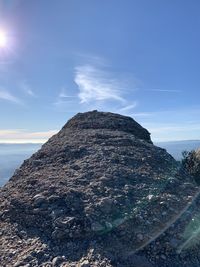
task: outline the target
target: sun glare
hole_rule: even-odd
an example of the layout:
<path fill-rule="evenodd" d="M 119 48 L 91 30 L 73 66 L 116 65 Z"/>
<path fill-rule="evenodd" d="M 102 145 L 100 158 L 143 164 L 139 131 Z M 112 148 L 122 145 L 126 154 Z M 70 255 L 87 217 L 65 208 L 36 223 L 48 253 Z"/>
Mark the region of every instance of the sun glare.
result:
<path fill-rule="evenodd" d="M 1 48 L 6 47 L 7 43 L 7 37 L 5 32 L 1 30 L 0 31 L 0 47 L 3 47 Z"/>

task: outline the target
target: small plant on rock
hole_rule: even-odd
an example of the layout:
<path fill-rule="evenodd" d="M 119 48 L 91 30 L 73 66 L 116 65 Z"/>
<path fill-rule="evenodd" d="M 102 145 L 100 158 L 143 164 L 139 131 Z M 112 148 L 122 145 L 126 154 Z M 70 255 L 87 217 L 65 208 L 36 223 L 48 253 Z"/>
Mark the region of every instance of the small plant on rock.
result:
<path fill-rule="evenodd" d="M 183 151 L 182 154 L 183 158 L 181 163 L 184 170 L 192 176 L 198 185 L 200 185 L 200 150 L 194 151 L 196 150 L 193 150 L 189 152 L 187 151 Z"/>

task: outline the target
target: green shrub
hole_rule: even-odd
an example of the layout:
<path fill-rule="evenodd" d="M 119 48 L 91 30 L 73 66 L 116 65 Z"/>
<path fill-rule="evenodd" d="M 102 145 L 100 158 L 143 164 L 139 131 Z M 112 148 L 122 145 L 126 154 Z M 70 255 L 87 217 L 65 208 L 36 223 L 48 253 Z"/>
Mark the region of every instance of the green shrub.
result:
<path fill-rule="evenodd" d="M 200 184 L 200 150 L 194 151 L 196 150 L 193 150 L 189 152 L 187 151 L 183 151 L 182 154 L 183 158 L 181 164 L 184 170 L 185 171 L 191 175 L 199 186 Z"/>

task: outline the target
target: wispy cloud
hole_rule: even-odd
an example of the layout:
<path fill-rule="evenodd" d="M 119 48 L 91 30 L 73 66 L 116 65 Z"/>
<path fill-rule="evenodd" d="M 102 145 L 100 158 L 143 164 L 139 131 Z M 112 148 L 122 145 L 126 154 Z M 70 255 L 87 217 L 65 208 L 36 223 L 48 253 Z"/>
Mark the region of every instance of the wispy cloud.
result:
<path fill-rule="evenodd" d="M 76 67 L 75 72 L 75 78 L 74 80 L 77 85 L 79 89 L 78 97 L 79 97 L 81 103 L 90 103 L 94 101 L 109 101 L 107 100 L 117 101 L 121 103 L 121 104 L 125 104 L 126 102 L 122 95 L 122 87 L 121 90 L 119 89 L 121 86 L 120 82 L 116 79 L 112 77 L 106 72 L 98 69 L 90 65 L 82 65 L 84 66 L 80 66 Z"/>
<path fill-rule="evenodd" d="M 194 107 L 177 108 L 165 110 L 155 111 L 134 112 L 130 113 L 130 117 L 136 118 L 142 126 L 148 129 L 152 135 L 153 141 L 159 142 L 164 141 L 187 140 L 196 139 L 200 140 L 200 109 L 194 106 Z"/>
<path fill-rule="evenodd" d="M 149 125 L 149 128 L 151 128 L 151 132 L 154 133 L 160 133 L 158 134 L 162 133 L 167 132 L 168 134 L 173 131 L 173 132 L 176 131 L 185 131 L 188 127 L 189 126 L 177 125 L 179 126 L 171 124 L 170 126 L 170 124 L 166 125 L 162 125 L 161 123 L 161 125 L 157 124 L 158 125 Z M 200 126 L 194 125 L 196 126 L 193 126 L 191 130 L 191 128 L 188 130 L 192 131 L 195 130 L 199 130 L 200 128 Z"/>
<path fill-rule="evenodd" d="M 86 61 L 88 65 L 89 64 L 90 65 L 94 66 L 93 65 L 101 67 L 104 66 L 108 66 L 109 64 L 108 60 L 100 56 L 89 53 L 85 54 L 81 53 L 76 53 L 73 55 L 77 58 L 78 58 L 79 65 L 84 65 Z"/>
<path fill-rule="evenodd" d="M 157 142 L 168 141 L 187 140 L 200 140 L 200 134 L 199 136 L 200 127 L 199 123 L 195 123 L 191 124 L 185 123 L 186 124 L 178 123 L 165 124 L 157 123 L 144 123 L 143 126 L 147 128 L 151 133 L 152 135 L 152 139 Z"/>
<path fill-rule="evenodd" d="M 36 132 L 32 132 L 22 129 L 4 129 L 0 130 L 0 143 L 42 143 L 46 142 L 50 137 L 58 132 L 57 130 L 42 131 Z"/>
<path fill-rule="evenodd" d="M 53 105 L 56 109 L 57 111 L 61 111 L 65 112 L 67 111 L 74 112 L 72 111 L 76 112 L 77 107 L 78 103 L 78 99 L 77 95 L 74 95 L 68 94 L 66 89 L 64 88 L 62 88 L 58 95 L 53 103 Z M 80 111 L 80 108 L 79 109 Z"/>
<path fill-rule="evenodd" d="M 16 104 L 22 104 L 22 101 L 17 97 L 12 94 L 12 93 L 5 89 L 0 88 L 0 98 L 1 100 L 5 100 Z"/>
<path fill-rule="evenodd" d="M 131 109 L 132 110 L 138 106 L 138 104 L 136 101 L 131 104 L 126 106 L 119 109 L 120 112 L 127 112 L 128 110 L 128 113 Z"/>
<path fill-rule="evenodd" d="M 23 91 L 23 92 L 32 97 L 36 97 L 36 95 L 30 85 L 27 81 L 22 81 L 24 82 L 21 82 L 20 86 Z"/>
<path fill-rule="evenodd" d="M 163 93 L 162 92 L 166 93 L 164 92 L 169 93 L 178 93 L 183 92 L 181 90 L 169 89 L 145 89 L 145 91 L 159 92 Z"/>
<path fill-rule="evenodd" d="M 77 86 L 75 90 L 71 93 L 72 91 L 67 90 L 64 88 L 60 91 L 55 100 L 53 104 L 57 111 L 64 111 L 69 110 L 75 112 L 78 110 L 83 112 L 87 110 L 91 110 L 94 109 L 115 112 L 120 112 L 128 115 L 128 113 L 138 106 L 138 102 L 134 99 L 133 93 L 137 90 L 136 86 L 137 80 L 129 73 L 125 73 L 114 70 L 104 58 L 87 55 L 79 55 L 78 58 L 79 63 L 74 69 L 74 82 Z M 83 63 L 87 61 L 87 64 Z"/>
<path fill-rule="evenodd" d="M 64 88 L 62 88 L 58 96 L 60 99 L 66 99 L 70 98 L 74 98 L 77 97 L 69 94 L 68 94 L 66 89 Z"/>
<path fill-rule="evenodd" d="M 151 112 L 140 112 L 136 113 L 132 113 L 131 115 L 132 117 L 136 117 L 141 118 L 139 117 L 143 118 L 148 117 L 150 117 L 154 114 Z"/>

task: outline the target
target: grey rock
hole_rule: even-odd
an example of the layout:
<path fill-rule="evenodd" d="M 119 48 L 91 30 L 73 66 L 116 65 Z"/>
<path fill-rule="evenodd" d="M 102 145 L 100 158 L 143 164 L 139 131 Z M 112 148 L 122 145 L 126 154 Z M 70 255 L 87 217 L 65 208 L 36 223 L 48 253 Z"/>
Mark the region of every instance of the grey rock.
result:
<path fill-rule="evenodd" d="M 46 262 L 44 263 L 43 263 L 39 266 L 42 267 L 53 267 L 51 262 Z"/>
<path fill-rule="evenodd" d="M 88 260 L 85 260 L 81 262 L 79 266 L 82 267 L 90 267 L 91 266 Z"/>
<path fill-rule="evenodd" d="M 52 239 L 56 241 L 57 240 L 63 240 L 67 238 L 67 236 L 65 232 L 61 229 L 57 229 L 59 228 L 55 229 L 52 233 Z"/>
<path fill-rule="evenodd" d="M 170 241 L 170 245 L 174 248 L 176 248 L 178 246 L 179 242 L 179 240 L 175 238 L 172 238 Z"/>
<path fill-rule="evenodd" d="M 133 266 L 133 259 L 127 259 L 128 255 L 133 254 L 145 242 L 153 243 L 153 248 L 146 246 L 142 252 L 144 257 L 137 258 L 140 267 L 149 262 L 150 257 L 156 264 L 163 259 L 156 256 L 164 255 L 168 256 L 173 249 L 170 243 L 171 236 L 181 236 L 183 230 L 189 219 L 185 218 L 177 224 L 166 234 L 167 228 L 192 199 L 199 190 L 185 173 L 180 172 L 179 164 L 164 149 L 154 146 L 151 140 L 149 132 L 131 118 L 117 114 L 92 111 L 94 112 L 79 113 L 67 122 L 61 130 L 44 144 L 41 149 L 26 160 L 5 186 L 0 189 L 0 227 L 1 231 L 0 240 L 0 257 L 2 266 L 14 266 L 14 264 L 29 264 L 34 267 L 44 264 L 59 265 L 61 260 L 58 255 L 64 255 L 67 259 L 60 265 L 77 266 L 81 264 L 103 267 Z M 178 258 L 181 267 L 183 262 L 179 256 Z M 151 242 L 154 238 L 158 238 L 155 242 Z M 173 266 L 169 260 L 168 266 Z M 165 233 L 159 236 L 164 229 Z"/>
<path fill-rule="evenodd" d="M 92 231 L 97 232 L 99 232 L 105 230 L 105 227 L 99 223 L 97 222 L 93 222 L 91 225 L 91 227 Z"/>
<path fill-rule="evenodd" d="M 53 258 L 52 262 L 52 266 L 55 267 L 59 267 L 61 264 L 62 263 L 65 261 L 65 257 L 64 256 L 60 257 L 62 256 L 58 256 L 54 258 Z"/>
<path fill-rule="evenodd" d="M 43 204 L 44 202 L 45 204 L 45 198 L 42 194 L 38 194 L 33 197 L 34 203 L 35 206 L 39 206 Z"/>
<path fill-rule="evenodd" d="M 160 257 L 164 260 L 166 260 L 166 256 L 162 254 Z"/>
<path fill-rule="evenodd" d="M 108 198 L 102 198 L 99 204 L 99 206 L 102 212 L 105 213 L 109 213 L 111 211 L 113 202 L 112 199 Z"/>
<path fill-rule="evenodd" d="M 141 241 L 145 238 L 144 237 L 140 232 L 138 235 L 137 233 L 137 238 L 140 242 Z"/>

